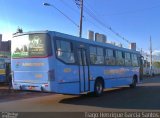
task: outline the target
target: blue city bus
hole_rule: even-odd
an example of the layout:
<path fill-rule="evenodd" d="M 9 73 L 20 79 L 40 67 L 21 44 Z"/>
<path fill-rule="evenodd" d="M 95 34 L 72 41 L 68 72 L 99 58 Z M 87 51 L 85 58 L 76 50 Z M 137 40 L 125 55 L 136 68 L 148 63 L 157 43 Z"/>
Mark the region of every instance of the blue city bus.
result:
<path fill-rule="evenodd" d="M 9 82 L 8 78 L 10 73 L 10 59 L 6 58 L 0 58 L 0 83 L 8 83 Z"/>
<path fill-rule="evenodd" d="M 140 61 L 141 57 L 140 52 L 120 47 L 107 43 L 103 43 L 81 38 L 53 31 L 40 31 L 38 32 L 34 32 L 20 33 L 15 35 L 12 40 L 11 47 L 12 52 L 11 56 L 12 80 L 12 84 L 14 89 L 19 90 L 28 90 L 48 92 L 52 92 L 66 94 L 80 94 L 93 93 L 98 96 L 102 94 L 104 89 L 109 88 L 113 88 L 122 86 L 127 85 L 133 88 L 137 86 L 135 85 L 140 82 Z"/>

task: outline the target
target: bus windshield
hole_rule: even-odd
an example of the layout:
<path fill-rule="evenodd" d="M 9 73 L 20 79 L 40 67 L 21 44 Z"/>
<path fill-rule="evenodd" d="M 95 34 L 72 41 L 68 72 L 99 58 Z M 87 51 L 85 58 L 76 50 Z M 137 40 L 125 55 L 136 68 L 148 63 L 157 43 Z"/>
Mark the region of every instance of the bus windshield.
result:
<path fill-rule="evenodd" d="M 21 58 L 38 57 L 45 57 L 50 55 L 51 53 L 51 45 L 49 37 L 47 34 L 26 34 L 28 35 L 24 35 L 18 36 L 13 38 L 12 43 L 12 58 Z"/>

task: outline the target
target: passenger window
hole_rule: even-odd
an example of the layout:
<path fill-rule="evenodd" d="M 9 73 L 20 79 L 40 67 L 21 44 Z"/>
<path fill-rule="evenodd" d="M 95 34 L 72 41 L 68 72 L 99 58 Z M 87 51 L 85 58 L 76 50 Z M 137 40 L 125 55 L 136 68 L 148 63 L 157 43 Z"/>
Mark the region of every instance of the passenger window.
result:
<path fill-rule="evenodd" d="M 72 47 L 72 43 L 66 41 L 58 40 L 56 42 L 56 48 L 57 46 L 56 53 L 58 58 L 63 61 L 67 63 L 75 63 L 75 60 L 73 51 Z"/>
<path fill-rule="evenodd" d="M 96 64 L 104 64 L 104 59 L 103 48 L 101 48 L 97 47 L 97 57 Z"/>
<path fill-rule="evenodd" d="M 132 66 L 138 66 L 138 58 L 136 54 L 132 54 L 131 59 L 132 57 Z"/>
<path fill-rule="evenodd" d="M 98 47 L 90 46 L 90 58 L 91 64 L 104 64 L 104 59 L 103 48 Z"/>
<path fill-rule="evenodd" d="M 96 47 L 90 46 L 90 58 L 91 64 L 95 64 L 97 59 L 96 54 Z"/>
<path fill-rule="evenodd" d="M 121 66 L 124 65 L 124 60 L 122 51 L 116 51 L 116 64 Z"/>
<path fill-rule="evenodd" d="M 115 65 L 115 61 L 114 52 L 112 49 L 106 49 L 106 52 L 105 61 L 107 65 Z"/>
<path fill-rule="evenodd" d="M 130 53 L 126 53 L 125 51 L 125 65 L 127 66 L 131 66 L 131 57 Z"/>
<path fill-rule="evenodd" d="M 90 54 L 95 54 L 96 56 L 96 47 L 90 46 Z"/>

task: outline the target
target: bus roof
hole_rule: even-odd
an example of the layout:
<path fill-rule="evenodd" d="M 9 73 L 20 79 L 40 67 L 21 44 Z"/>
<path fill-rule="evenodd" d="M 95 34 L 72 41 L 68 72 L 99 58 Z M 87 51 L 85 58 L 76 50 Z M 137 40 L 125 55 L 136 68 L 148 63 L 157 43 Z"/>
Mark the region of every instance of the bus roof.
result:
<path fill-rule="evenodd" d="M 33 31 L 21 33 L 15 34 L 14 37 L 27 34 L 43 33 L 53 34 L 51 35 L 63 38 L 77 41 L 89 44 L 100 46 L 106 47 L 119 50 L 123 51 L 130 52 L 138 54 L 140 54 L 140 52 L 138 51 L 133 50 L 122 47 L 119 47 L 109 43 L 105 43 L 94 41 L 84 38 L 82 38 L 75 36 L 67 34 L 54 31 L 44 30 L 46 31 Z"/>
<path fill-rule="evenodd" d="M 90 40 L 89 39 L 81 38 L 74 36 L 62 33 L 52 31 L 50 32 L 55 34 L 52 34 L 58 37 L 67 38 L 71 40 L 76 40 L 77 41 L 86 43 L 94 45 L 106 47 L 119 50 L 130 52 L 140 54 L 140 52 L 133 50 L 122 47 L 119 47 L 112 44 L 108 43 L 99 42 Z"/>

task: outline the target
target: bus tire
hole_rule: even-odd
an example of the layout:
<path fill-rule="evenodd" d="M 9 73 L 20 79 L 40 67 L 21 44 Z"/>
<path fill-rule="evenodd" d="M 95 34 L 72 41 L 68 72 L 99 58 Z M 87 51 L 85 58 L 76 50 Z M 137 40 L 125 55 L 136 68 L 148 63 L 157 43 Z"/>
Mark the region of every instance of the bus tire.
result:
<path fill-rule="evenodd" d="M 135 75 L 132 80 L 132 84 L 130 84 L 130 88 L 135 88 L 137 84 L 137 76 Z"/>
<path fill-rule="evenodd" d="M 102 79 L 98 79 L 95 81 L 94 90 L 94 96 L 98 97 L 102 95 L 104 87 L 104 84 Z"/>

